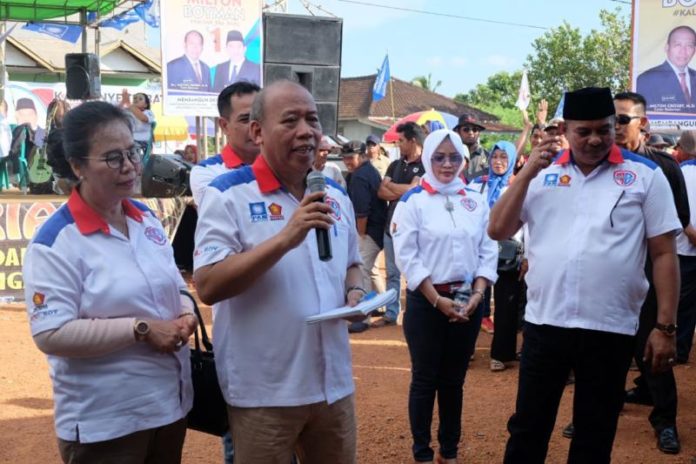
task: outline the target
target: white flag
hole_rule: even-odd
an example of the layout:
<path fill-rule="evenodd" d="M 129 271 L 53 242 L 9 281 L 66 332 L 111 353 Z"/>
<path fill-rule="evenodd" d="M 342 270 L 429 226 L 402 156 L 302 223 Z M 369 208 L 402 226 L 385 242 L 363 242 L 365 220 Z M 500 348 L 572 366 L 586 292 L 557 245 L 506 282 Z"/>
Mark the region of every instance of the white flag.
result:
<path fill-rule="evenodd" d="M 518 94 L 516 105 L 522 111 L 526 110 L 529 105 L 531 98 L 527 74 L 527 70 L 524 70 Z"/>

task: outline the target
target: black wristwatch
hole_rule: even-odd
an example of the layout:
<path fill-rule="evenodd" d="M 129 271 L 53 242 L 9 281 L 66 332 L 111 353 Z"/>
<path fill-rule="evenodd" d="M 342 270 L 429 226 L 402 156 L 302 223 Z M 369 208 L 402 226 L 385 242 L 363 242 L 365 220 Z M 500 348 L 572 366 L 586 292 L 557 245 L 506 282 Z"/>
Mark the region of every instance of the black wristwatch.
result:
<path fill-rule="evenodd" d="M 658 322 L 655 324 L 655 328 L 660 331 L 666 334 L 667 335 L 671 336 L 675 335 L 677 327 L 675 324 L 662 324 Z"/>

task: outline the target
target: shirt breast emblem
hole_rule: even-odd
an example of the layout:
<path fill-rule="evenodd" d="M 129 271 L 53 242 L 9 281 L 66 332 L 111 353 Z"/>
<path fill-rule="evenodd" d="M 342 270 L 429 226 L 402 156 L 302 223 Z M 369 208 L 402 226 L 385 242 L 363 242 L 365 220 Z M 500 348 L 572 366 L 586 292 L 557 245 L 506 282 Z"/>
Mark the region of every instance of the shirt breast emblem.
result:
<path fill-rule="evenodd" d="M 546 187 L 557 186 L 558 182 L 558 174 L 553 173 L 555 174 L 546 174 L 544 178 L 544 183 L 542 184 Z"/>
<path fill-rule="evenodd" d="M 272 221 L 283 220 L 284 218 L 283 214 L 282 213 L 282 206 L 276 203 L 273 203 L 268 206 L 268 210 L 270 214 L 270 220 Z"/>
<path fill-rule="evenodd" d="M 474 200 L 470 198 L 463 198 L 461 201 L 462 206 L 468 211 L 474 211 L 477 207 L 477 202 Z"/>
<path fill-rule="evenodd" d="M 334 220 L 339 221 L 341 220 L 342 215 L 340 205 L 337 200 L 331 197 L 327 196 L 326 197 L 324 202 L 332 208 L 332 212 L 330 215 Z"/>
<path fill-rule="evenodd" d="M 249 203 L 251 223 L 266 221 L 268 220 L 268 215 L 266 209 L 265 202 L 256 202 L 252 203 Z"/>
<path fill-rule="evenodd" d="M 564 187 L 570 186 L 571 178 L 572 177 L 566 174 L 561 176 L 560 177 L 558 181 L 558 186 L 566 186 Z"/>
<path fill-rule="evenodd" d="M 627 170 L 616 170 L 613 175 L 614 180 L 617 185 L 626 187 L 631 185 L 635 182 L 637 178 L 637 174 L 635 172 Z"/>
<path fill-rule="evenodd" d="M 150 240 L 156 244 L 161 246 L 167 242 L 167 238 L 161 230 L 157 228 L 149 226 L 145 230 L 145 236 Z"/>

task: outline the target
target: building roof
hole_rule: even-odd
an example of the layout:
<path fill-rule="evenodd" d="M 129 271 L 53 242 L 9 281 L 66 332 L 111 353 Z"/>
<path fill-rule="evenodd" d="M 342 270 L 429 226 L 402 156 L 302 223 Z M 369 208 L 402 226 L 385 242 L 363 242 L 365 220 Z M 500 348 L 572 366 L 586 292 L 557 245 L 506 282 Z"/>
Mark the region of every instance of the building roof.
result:
<path fill-rule="evenodd" d="M 394 114 L 397 119 L 415 112 L 433 109 L 449 113 L 458 116 L 466 113 L 471 114 L 484 123 L 488 131 L 518 131 L 518 129 L 501 124 L 498 117 L 465 104 L 457 102 L 445 96 L 422 88 L 405 81 L 392 77 Z M 342 78 L 340 87 L 338 120 L 368 120 L 388 127 L 393 123 L 391 90 L 389 89 L 386 97 L 375 103 L 372 100 L 372 89 L 376 78 L 376 74 L 365 76 Z"/>
<path fill-rule="evenodd" d="M 129 69 L 111 69 L 107 66 L 102 68 L 102 72 L 124 75 L 122 73 L 137 74 L 161 74 L 160 55 L 160 50 L 148 45 L 145 37 L 143 23 L 137 23 L 128 27 L 125 32 L 109 28 L 100 28 L 100 58 L 104 59 L 107 55 L 114 53 L 124 53 L 142 65 L 142 69 L 129 65 Z M 47 72 L 64 72 L 65 53 L 81 53 L 81 41 L 75 44 L 54 38 L 48 35 L 22 29 L 21 22 L 11 33 L 7 40 L 8 45 L 15 48 L 19 53 L 35 62 L 39 69 L 43 68 Z M 94 43 L 94 31 L 89 29 L 88 36 L 89 51 L 93 51 Z M 27 70 L 21 64 L 8 61 L 7 66 L 18 71 Z"/>

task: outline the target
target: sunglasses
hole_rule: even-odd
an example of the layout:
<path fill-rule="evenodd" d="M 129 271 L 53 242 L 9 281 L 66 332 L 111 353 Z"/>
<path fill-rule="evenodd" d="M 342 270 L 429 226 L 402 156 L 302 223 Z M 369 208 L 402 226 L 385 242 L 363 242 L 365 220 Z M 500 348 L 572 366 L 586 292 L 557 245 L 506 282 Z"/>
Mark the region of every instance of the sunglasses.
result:
<path fill-rule="evenodd" d="M 480 130 L 478 127 L 472 126 L 463 126 L 459 128 L 460 131 L 467 132 L 480 132 Z"/>
<path fill-rule="evenodd" d="M 448 155 L 437 153 L 432 155 L 431 160 L 433 163 L 440 164 L 444 164 L 446 160 L 449 160 L 450 164 L 454 165 L 461 164 L 463 160 L 462 156 L 458 154 L 452 155 Z"/>
<path fill-rule="evenodd" d="M 616 115 L 616 123 L 620 125 L 626 125 L 630 123 L 633 119 L 639 119 L 642 117 L 640 116 L 632 116 L 624 114 L 618 114 L 620 115 Z"/>

